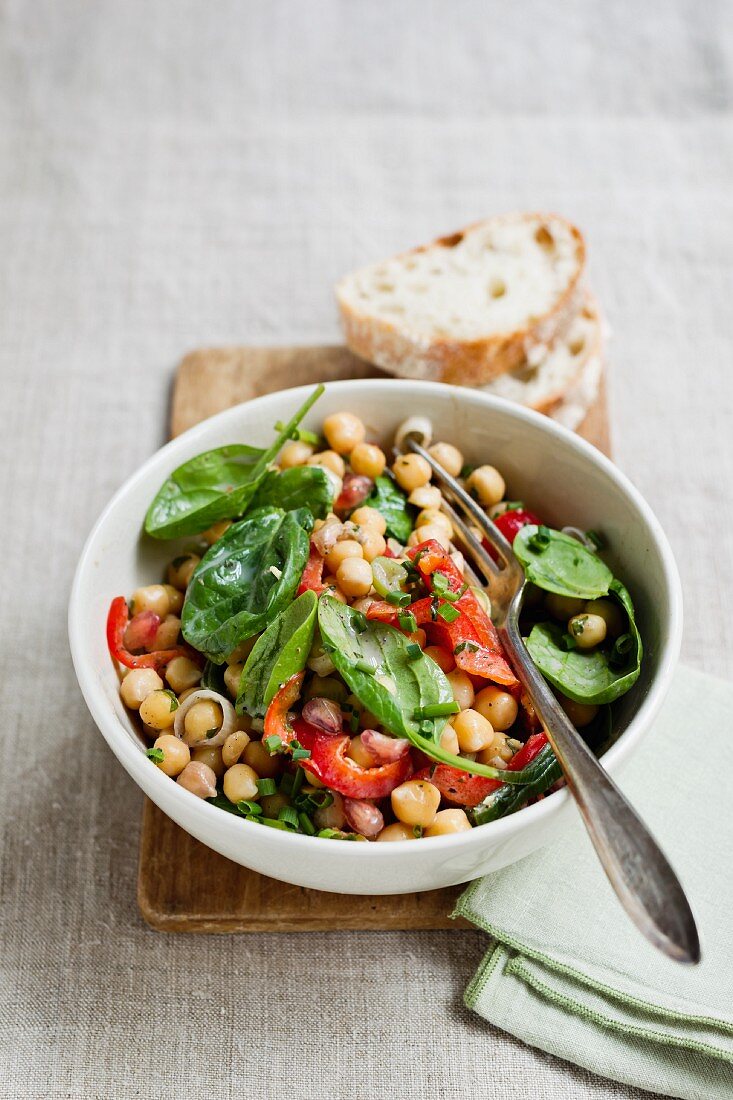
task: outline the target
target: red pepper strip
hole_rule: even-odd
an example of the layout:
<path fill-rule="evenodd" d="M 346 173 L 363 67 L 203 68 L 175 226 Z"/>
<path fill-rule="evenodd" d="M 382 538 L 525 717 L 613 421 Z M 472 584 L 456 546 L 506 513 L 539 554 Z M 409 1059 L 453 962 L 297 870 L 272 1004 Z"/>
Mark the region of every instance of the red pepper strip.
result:
<path fill-rule="evenodd" d="M 324 586 L 322 583 L 322 575 L 324 567 L 324 556 L 319 551 L 311 542 L 308 560 L 303 571 L 297 592 L 298 596 L 308 590 L 312 590 L 319 594 L 324 591 Z"/>
<path fill-rule="evenodd" d="M 288 713 L 293 707 L 299 698 L 305 672 L 303 671 L 289 678 L 278 690 L 272 699 L 267 709 L 264 721 L 264 738 L 273 736 L 279 738 L 285 746 L 292 741 L 294 736 L 293 730 L 288 720 Z"/>
<path fill-rule="evenodd" d="M 438 619 L 440 635 L 449 639 L 452 653 L 461 642 L 469 642 L 480 647 L 476 650 L 467 648 L 455 656 L 457 666 L 464 671 L 513 688 L 518 687 L 518 681 L 506 659 L 494 625 L 475 595 L 469 587 L 461 597 L 450 604 L 462 614 L 450 624 Z M 407 552 L 413 561 L 418 554 L 417 566 L 430 588 L 434 592 L 433 575 L 438 571 L 446 578 L 452 591 L 459 591 L 465 583 L 464 577 L 441 545 L 435 540 L 429 540 Z M 409 608 L 420 623 L 426 624 L 423 607 L 426 601 L 419 601 Z M 432 622 L 434 634 L 436 624 Z"/>
<path fill-rule="evenodd" d="M 445 800 L 458 805 L 469 806 L 476 806 L 491 793 L 504 785 L 501 781 L 474 775 L 445 764 L 438 764 L 434 769 L 426 768 L 412 777 L 416 779 L 427 779 L 437 787 Z M 546 733 L 533 734 L 507 765 L 507 770 L 518 771 L 527 766 L 538 754 L 547 742 Z"/>
<path fill-rule="evenodd" d="M 382 600 L 373 600 L 366 612 L 367 619 L 384 622 L 394 626 L 398 626 L 398 619 L 399 609 L 386 601 Z M 404 610 L 412 610 L 411 607 Z"/>
<path fill-rule="evenodd" d="M 329 788 L 347 797 L 357 799 L 379 799 L 387 796 L 408 777 L 412 768 L 412 762 L 409 753 L 392 762 L 374 767 L 364 768 L 345 754 L 350 744 L 350 736 L 332 736 L 322 733 L 301 718 L 293 721 L 293 731 L 300 744 L 312 753 L 303 765 Z"/>
<path fill-rule="evenodd" d="M 144 668 L 153 668 L 158 670 L 178 656 L 186 656 L 192 659 L 200 659 L 200 655 L 188 647 L 180 647 L 137 655 L 131 654 L 122 641 L 130 619 L 126 599 L 121 596 L 113 599 L 109 609 L 106 628 L 108 648 L 113 659 L 123 665 L 131 669 Z"/>

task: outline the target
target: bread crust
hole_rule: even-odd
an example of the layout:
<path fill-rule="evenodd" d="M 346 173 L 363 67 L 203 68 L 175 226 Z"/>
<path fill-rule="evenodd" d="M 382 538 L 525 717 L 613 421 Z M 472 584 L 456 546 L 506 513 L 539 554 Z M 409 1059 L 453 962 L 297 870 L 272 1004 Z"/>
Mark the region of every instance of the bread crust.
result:
<path fill-rule="evenodd" d="M 576 249 L 576 271 L 553 307 L 520 329 L 496 333 L 480 340 L 463 340 L 437 337 L 427 338 L 410 332 L 409 328 L 361 311 L 348 298 L 344 280 L 336 286 L 336 295 L 346 344 L 354 354 L 397 376 L 416 379 L 446 382 L 461 385 L 480 385 L 522 366 L 534 346 L 549 344 L 566 333 L 575 315 L 582 306 L 586 251 L 583 236 L 577 228 L 558 214 L 527 213 L 520 216 L 523 220 L 558 221 L 563 223 L 573 238 Z M 456 233 L 403 253 L 399 259 L 439 246 L 452 248 L 464 235 L 483 223 L 477 222 Z M 490 221 L 516 220 L 518 215 L 504 215 Z"/>

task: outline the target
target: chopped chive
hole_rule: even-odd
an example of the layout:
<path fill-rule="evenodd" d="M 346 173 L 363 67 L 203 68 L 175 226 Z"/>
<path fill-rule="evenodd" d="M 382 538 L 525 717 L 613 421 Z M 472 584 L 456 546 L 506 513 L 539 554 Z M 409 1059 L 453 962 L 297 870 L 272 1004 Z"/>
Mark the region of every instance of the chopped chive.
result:
<path fill-rule="evenodd" d="M 280 752 L 283 746 L 281 738 L 276 735 L 272 735 L 265 738 L 263 742 L 264 745 L 270 755 Z"/>
<path fill-rule="evenodd" d="M 303 784 L 305 776 L 302 768 L 298 767 L 295 772 L 291 789 L 292 795 L 297 795 Z M 308 750 L 300 750 L 304 752 Z"/>
<path fill-rule="evenodd" d="M 469 464 L 464 464 L 458 476 L 462 479 L 467 479 L 471 474 L 474 471 L 475 467 Z"/>
<path fill-rule="evenodd" d="M 354 666 L 357 670 L 368 673 L 372 673 L 375 671 L 375 667 L 369 661 L 360 658 L 355 661 Z"/>
<path fill-rule="evenodd" d="M 310 836 L 315 835 L 316 831 L 315 827 L 309 816 L 305 813 L 298 813 L 298 822 L 303 833 Z"/>
<path fill-rule="evenodd" d="M 293 786 L 295 777 L 293 773 L 289 772 L 285 772 L 280 779 L 280 792 L 289 795 L 293 792 Z"/>
<path fill-rule="evenodd" d="M 454 701 L 431 704 L 416 709 L 414 713 L 415 719 L 428 719 L 450 715 L 459 713 L 460 709 L 458 703 Z"/>
<path fill-rule="evenodd" d="M 478 651 L 480 647 L 475 643 L 468 641 L 463 641 L 456 646 L 453 652 L 456 656 L 466 651 L 474 653 Z"/>
<path fill-rule="evenodd" d="M 540 553 L 544 551 L 550 543 L 551 537 L 550 529 L 544 525 L 540 525 L 537 530 L 528 540 L 527 544 L 530 549 Z"/>
<path fill-rule="evenodd" d="M 450 623 L 454 621 L 460 617 L 460 611 L 452 606 L 448 603 L 443 603 L 437 607 L 437 613 L 445 622 Z"/>
<path fill-rule="evenodd" d="M 566 632 L 561 636 L 561 646 L 566 652 L 577 648 L 577 641 L 570 633 Z"/>
<path fill-rule="evenodd" d="M 159 747 L 151 747 L 146 750 L 146 756 L 155 763 L 162 762 L 164 759 L 164 751 Z"/>
<path fill-rule="evenodd" d="M 329 791 L 317 791 L 309 796 L 316 804 L 317 808 L 325 809 L 332 805 L 334 801 L 334 795 Z"/>
<path fill-rule="evenodd" d="M 413 834 L 416 839 L 422 838 L 423 834 L 423 827 L 419 825 L 413 825 Z"/>
<path fill-rule="evenodd" d="M 320 830 L 317 834 L 319 838 L 324 838 L 328 839 L 337 837 L 341 837 L 342 834 L 340 830 L 332 828 L 327 828 Z"/>
<path fill-rule="evenodd" d="M 425 719 L 420 722 L 419 731 L 423 736 L 432 737 L 435 731 L 435 725 L 433 720 L 429 719 Z"/>
<path fill-rule="evenodd" d="M 352 711 L 349 717 L 349 726 L 352 733 L 354 733 L 358 730 L 359 726 L 359 715 L 356 711 Z"/>
<path fill-rule="evenodd" d="M 274 779 L 270 778 L 257 779 L 257 785 L 258 791 L 261 796 L 267 796 L 276 793 L 277 787 Z"/>
<path fill-rule="evenodd" d="M 367 618 L 365 614 L 361 612 L 352 612 L 352 622 L 357 633 L 364 633 L 367 628 Z"/>
<path fill-rule="evenodd" d="M 398 622 L 401 629 L 407 633 L 414 633 L 417 628 L 417 622 L 413 612 L 400 612 L 398 615 Z"/>
<path fill-rule="evenodd" d="M 291 430 L 290 435 L 290 439 L 301 441 L 316 446 L 320 443 L 320 437 L 315 433 L 303 428 L 297 427 Z M 274 430 L 278 432 L 282 432 L 286 426 L 282 421 L 278 420 L 274 426 Z"/>
<path fill-rule="evenodd" d="M 422 650 L 418 643 L 410 643 L 406 648 L 408 659 L 412 661 L 417 660 L 422 656 Z"/>
<path fill-rule="evenodd" d="M 170 705 L 169 709 L 171 713 L 178 709 L 179 705 L 179 701 L 177 697 L 173 691 L 169 689 L 164 690 L 164 692 L 170 699 Z"/>
<path fill-rule="evenodd" d="M 411 598 L 410 594 L 397 590 L 387 592 L 385 599 L 389 603 L 395 606 L 402 607 L 408 606 L 411 602 Z"/>
<path fill-rule="evenodd" d="M 266 826 L 284 831 L 290 831 L 290 826 L 278 819 L 276 819 L 261 817 L 250 818 L 261 824 Z"/>
<path fill-rule="evenodd" d="M 303 748 L 298 748 L 293 751 L 292 755 L 292 759 L 295 761 L 308 759 L 311 755 L 311 751 L 307 749 Z"/>
<path fill-rule="evenodd" d="M 239 812 L 246 816 L 252 815 L 257 816 L 262 815 L 263 812 L 261 806 L 256 802 L 249 800 L 241 800 L 235 804 Z"/>
<path fill-rule="evenodd" d="M 278 819 L 283 822 L 296 828 L 297 828 L 299 823 L 298 818 L 298 814 L 294 807 L 287 805 L 281 808 L 278 815 Z"/>
<path fill-rule="evenodd" d="M 629 653 L 631 652 L 634 646 L 634 640 L 630 632 L 619 636 L 615 642 L 609 658 L 609 663 L 614 667 L 618 667 L 623 666 Z"/>

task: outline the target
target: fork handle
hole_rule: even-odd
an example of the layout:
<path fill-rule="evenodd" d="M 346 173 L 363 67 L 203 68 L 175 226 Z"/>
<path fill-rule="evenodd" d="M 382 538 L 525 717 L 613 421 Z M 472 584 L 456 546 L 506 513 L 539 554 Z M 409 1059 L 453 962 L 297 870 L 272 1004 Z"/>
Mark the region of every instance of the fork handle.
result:
<path fill-rule="evenodd" d="M 577 804 L 601 864 L 623 907 L 647 939 L 666 954 L 680 961 L 696 963 L 700 960 L 700 944 L 693 914 L 681 885 L 667 859 L 652 835 L 569 720 L 533 663 L 519 632 L 516 617 L 510 614 L 498 631 L 503 645 L 536 710 Z"/>

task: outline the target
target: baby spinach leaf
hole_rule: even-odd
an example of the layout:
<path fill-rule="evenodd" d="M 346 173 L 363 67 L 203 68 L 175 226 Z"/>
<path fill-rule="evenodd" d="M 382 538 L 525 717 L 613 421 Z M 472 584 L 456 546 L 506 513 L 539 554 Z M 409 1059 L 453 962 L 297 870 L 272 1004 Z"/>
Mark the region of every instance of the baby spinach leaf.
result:
<path fill-rule="evenodd" d="M 224 670 L 221 665 L 215 664 L 211 661 L 207 660 L 204 666 L 200 683 L 201 688 L 217 692 L 228 698 L 228 694 L 224 679 Z"/>
<path fill-rule="evenodd" d="M 413 529 L 413 517 L 415 513 L 415 509 L 407 503 L 406 496 L 391 477 L 383 475 L 376 478 L 372 492 L 365 502 L 365 505 L 377 509 L 382 515 L 386 521 L 386 533 L 396 539 L 401 543 L 406 544 Z"/>
<path fill-rule="evenodd" d="M 222 663 L 230 652 L 249 637 L 264 630 L 283 608 L 291 602 L 308 556 L 312 515 L 305 510 L 284 512 L 280 509 L 259 509 L 232 526 L 207 552 L 195 570 L 190 583 L 182 613 L 182 631 L 185 639 L 214 663 Z"/>
<path fill-rule="evenodd" d="M 620 582 L 613 579 L 609 587 L 609 594 L 618 599 L 626 610 L 629 620 L 629 631 L 634 643 L 622 667 L 614 667 L 609 660 L 611 645 L 592 650 L 566 649 L 563 642 L 565 632 L 563 626 L 553 623 L 542 623 L 534 626 L 527 641 L 527 647 L 534 662 L 547 680 L 567 697 L 581 703 L 592 704 L 610 703 L 624 694 L 633 686 L 639 676 L 642 654 L 642 643 L 635 621 L 633 605 L 628 592 Z"/>
<path fill-rule="evenodd" d="M 409 640 L 399 630 L 375 620 L 364 621 L 360 614 L 325 594 L 318 600 L 318 620 L 322 639 L 337 670 L 364 707 L 372 713 L 383 727 L 397 737 L 404 737 L 432 758 L 469 772 L 517 784 L 528 782 L 526 770 L 514 772 L 504 771 L 447 752 L 438 743 L 448 717 L 436 717 L 426 723 L 419 715 L 422 708 L 453 702 L 453 692 L 449 681 L 437 664 L 423 653 L 416 659 L 408 652 Z"/>
<path fill-rule="evenodd" d="M 267 473 L 252 499 L 251 508 L 268 507 L 278 507 L 287 511 L 299 508 L 308 508 L 316 518 L 324 518 L 331 511 L 334 497 L 332 483 L 323 469 L 315 466 L 298 466 L 281 471 L 272 470 Z"/>
<path fill-rule="evenodd" d="M 414 713 L 429 704 L 453 702 L 453 694 L 449 681 L 437 664 L 424 655 L 413 661 L 407 653 L 408 642 L 401 632 L 386 624 L 368 619 L 365 627 L 363 616 L 331 597 L 325 595 L 319 600 L 318 619 L 322 639 L 336 668 L 364 707 L 376 716 L 384 727 L 396 736 L 405 737 L 419 733 L 421 721 Z M 447 717 L 434 719 L 434 739 L 438 741 Z"/>
<path fill-rule="evenodd" d="M 324 389 L 320 384 L 276 437 L 272 445 L 265 450 L 242 444 L 234 444 L 209 451 L 197 456 L 175 469 L 159 490 L 149 508 L 145 520 L 145 530 L 150 536 L 161 539 L 170 539 L 199 533 L 218 521 L 243 515 L 249 505 L 269 466 Z"/>
<path fill-rule="evenodd" d="M 539 529 L 536 525 L 527 525 L 518 532 L 512 548 L 524 569 L 527 580 L 535 584 L 543 590 L 565 596 L 586 599 L 594 599 L 607 595 L 613 576 L 602 560 L 575 539 L 557 530 L 545 529 L 545 536 L 550 538 L 543 548 L 536 547 L 532 541 Z"/>
<path fill-rule="evenodd" d="M 309 589 L 282 611 L 257 640 L 247 660 L 242 672 L 236 704 L 237 713 L 247 713 L 254 717 L 264 717 L 267 707 L 281 684 L 304 668 L 312 644 L 316 621 L 317 595 Z"/>

